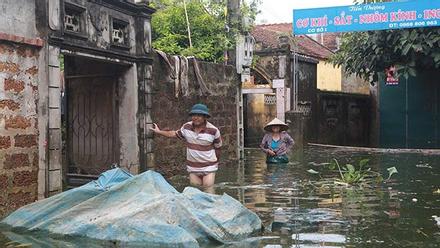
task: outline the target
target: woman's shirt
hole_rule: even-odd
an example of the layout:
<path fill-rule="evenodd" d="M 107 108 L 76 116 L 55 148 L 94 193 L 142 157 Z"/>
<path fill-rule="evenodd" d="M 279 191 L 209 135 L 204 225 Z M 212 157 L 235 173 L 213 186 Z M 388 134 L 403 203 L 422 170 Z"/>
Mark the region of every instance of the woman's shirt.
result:
<path fill-rule="evenodd" d="M 281 139 L 276 140 L 276 141 L 273 139 L 272 138 L 271 145 L 271 149 L 274 150 L 278 149 L 280 142 Z"/>
<path fill-rule="evenodd" d="M 276 156 L 279 156 L 287 154 L 294 144 L 294 140 L 291 137 L 287 132 L 284 131 L 280 133 L 280 138 L 277 143 L 276 148 L 277 149 L 272 149 L 272 143 L 273 139 L 272 137 L 272 133 L 266 133 L 264 136 L 260 145 L 260 148 L 266 153 L 267 153 L 269 149 L 274 151 L 276 154 Z"/>

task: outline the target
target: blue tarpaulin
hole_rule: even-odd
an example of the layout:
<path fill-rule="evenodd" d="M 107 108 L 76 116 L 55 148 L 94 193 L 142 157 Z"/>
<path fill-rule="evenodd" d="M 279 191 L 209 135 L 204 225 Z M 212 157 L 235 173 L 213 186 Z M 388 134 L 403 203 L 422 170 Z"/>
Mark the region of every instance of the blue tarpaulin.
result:
<path fill-rule="evenodd" d="M 150 171 L 134 176 L 118 168 L 105 172 L 96 180 L 85 185 L 23 207 L 14 212 L 0 223 L 14 227 L 20 227 L 31 231 L 38 230 L 55 234 L 84 237 L 101 240 L 115 241 L 130 244 L 147 244 L 151 246 L 197 247 L 202 243 L 208 242 L 227 243 L 242 240 L 259 230 L 261 226 L 261 221 L 258 216 L 228 195 L 213 195 L 202 192 L 196 188 L 188 187 L 181 193 L 176 190 L 158 173 Z"/>

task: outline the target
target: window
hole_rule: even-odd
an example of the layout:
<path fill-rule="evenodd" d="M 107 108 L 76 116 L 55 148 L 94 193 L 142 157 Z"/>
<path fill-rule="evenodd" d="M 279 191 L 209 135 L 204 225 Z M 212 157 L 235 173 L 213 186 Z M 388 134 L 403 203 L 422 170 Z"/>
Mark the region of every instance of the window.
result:
<path fill-rule="evenodd" d="M 71 3 L 65 2 L 64 11 L 64 31 L 69 34 L 84 35 L 85 31 L 85 8 L 82 7 Z"/>
<path fill-rule="evenodd" d="M 264 104 L 267 105 L 276 105 L 276 95 L 274 94 L 265 94 L 264 97 Z"/>
<path fill-rule="evenodd" d="M 111 41 L 112 45 L 121 48 L 129 48 L 129 23 L 125 21 L 114 18 L 111 18 L 111 34 L 110 32 L 111 37 Z"/>

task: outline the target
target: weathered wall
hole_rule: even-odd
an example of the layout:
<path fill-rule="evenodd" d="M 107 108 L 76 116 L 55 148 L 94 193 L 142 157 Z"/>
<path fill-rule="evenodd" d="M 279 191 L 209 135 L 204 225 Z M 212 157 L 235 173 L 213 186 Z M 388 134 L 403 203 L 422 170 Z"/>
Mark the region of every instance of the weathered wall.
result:
<path fill-rule="evenodd" d="M 290 66 L 291 61 L 289 58 L 291 52 L 287 50 L 285 51 L 276 51 L 272 53 L 257 53 L 257 61 L 258 67 L 263 69 L 266 74 L 272 79 L 280 79 L 285 78 L 286 87 L 290 87 L 290 85 L 292 80 L 291 65 Z"/>
<path fill-rule="evenodd" d="M 244 122 L 245 128 L 244 132 L 245 138 L 245 147 L 258 147 L 264 134 L 264 130 L 263 129 L 266 124 L 276 117 L 276 100 L 272 102 L 265 102 L 265 94 L 246 94 L 244 98 Z M 268 94 L 274 99 L 276 99 L 274 94 Z"/>
<path fill-rule="evenodd" d="M 317 65 L 317 87 L 319 90 L 336 91 L 341 91 L 342 87 L 341 83 L 342 77 L 342 72 L 340 67 L 336 67 L 332 64 L 322 60 L 321 59 Z"/>
<path fill-rule="evenodd" d="M 274 93 L 268 94 L 246 94 L 244 101 L 244 125 L 245 147 L 258 147 L 264 134 L 263 126 L 276 117 L 282 119 L 277 112 L 277 97 L 276 90 L 272 89 Z M 275 79 L 285 79 L 284 101 L 285 100 L 284 112 L 290 110 L 291 93 L 290 88 L 292 84 L 292 80 L 290 52 L 288 49 L 278 49 L 264 52 L 261 51 L 257 53 L 257 64 L 258 70 L 264 72 L 266 77 L 271 81 Z M 259 81 L 267 81 L 264 79 L 262 80 L 258 75 L 254 74 Z M 270 98 L 265 100 L 265 95 Z"/>
<path fill-rule="evenodd" d="M 211 63 L 199 62 L 202 77 L 212 94 L 209 96 L 201 96 L 196 82 L 193 64 L 189 62 L 189 96 L 183 96 L 175 97 L 175 91 L 174 82 L 168 75 L 169 70 L 164 61 L 155 53 L 153 68 L 152 103 L 153 103 L 151 117 L 153 121 L 158 124 L 161 129 L 168 130 L 175 130 L 181 127 L 182 124 L 190 120 L 188 113 L 192 105 L 196 103 L 205 103 L 210 110 L 212 117 L 208 120 L 219 128 L 223 139 L 223 144 L 221 161 L 237 159 L 237 93 L 240 81 L 234 67 Z M 155 169 L 168 176 L 186 172 L 184 165 L 186 155 L 185 144 L 181 141 L 156 135 L 153 142 L 154 162 Z"/>
<path fill-rule="evenodd" d="M 2 0 L 0 3 L 1 16 L 0 21 L 0 33 L 12 34 L 19 36 L 30 38 L 37 36 L 37 32 L 35 20 L 35 1 L 23 0 Z"/>
<path fill-rule="evenodd" d="M 317 143 L 336 145 L 355 146 L 359 146 L 368 147 L 370 144 L 370 105 L 370 100 L 369 96 L 352 94 L 346 94 L 338 92 L 330 92 L 320 91 L 317 96 L 318 100 L 318 106 L 316 115 L 318 122 L 318 126 L 316 138 Z"/>
<path fill-rule="evenodd" d="M 150 20 L 145 18 L 141 12 L 142 7 L 133 4 L 125 3 L 127 1 L 114 1 L 110 4 L 104 1 L 70 0 L 64 2 L 64 9 L 69 10 L 73 9 L 77 12 L 81 12 L 78 31 L 74 31 L 63 29 L 64 34 L 69 34 L 63 36 L 65 45 L 72 45 L 76 47 L 93 47 L 99 49 L 110 50 L 119 55 L 127 54 L 128 53 L 132 55 L 136 54 L 142 51 L 147 53 L 150 52 L 151 34 Z M 113 22 L 124 25 L 124 43 L 119 43 L 114 41 L 112 36 L 113 26 Z M 144 18 L 137 18 L 129 11 L 133 11 Z M 50 7 L 57 3 L 48 3 Z"/>
<path fill-rule="evenodd" d="M 306 142 L 314 141 L 316 139 L 317 121 L 317 101 L 316 97 L 317 93 L 317 68 L 316 63 L 300 58 L 298 68 L 299 73 L 298 78 L 298 111 L 304 113 L 306 117 L 305 120 L 304 138 Z"/>
<path fill-rule="evenodd" d="M 17 208 L 36 200 L 38 196 L 38 183 L 39 153 L 38 146 L 39 138 L 37 108 L 39 100 L 38 86 L 40 69 L 38 65 L 41 61 L 40 54 L 40 48 L 43 44 L 42 40 L 38 38 L 35 1 L 17 0 L 5 0 L 0 2 L 0 7 L 2 14 L 0 21 L 0 218 Z"/>
<path fill-rule="evenodd" d="M 350 93 L 368 95 L 370 94 L 370 83 L 353 74 L 348 74 L 344 72 L 343 71 L 342 78 L 342 92 L 346 93 Z"/>
<path fill-rule="evenodd" d="M 135 174 L 139 174 L 139 154 L 137 122 L 136 117 L 138 110 L 138 96 L 136 66 L 134 65 L 128 69 L 120 81 L 119 97 L 119 130 L 121 150 L 120 165 L 125 168 L 128 168 L 131 173 Z"/>
<path fill-rule="evenodd" d="M 38 120 L 37 115 L 38 93 L 38 50 L 25 45 L 20 45 L 0 40 L 0 217 L 3 216 L 19 207 L 29 203 L 37 199 L 38 187 L 37 183 L 38 167 Z"/>
<path fill-rule="evenodd" d="M 306 142 L 315 140 L 317 127 L 314 112 L 316 108 L 317 74 L 317 65 L 318 61 L 309 57 L 299 56 L 298 61 L 298 89 L 298 111 L 306 114 L 305 115 L 304 120 L 306 124 L 304 129 Z M 287 103 L 286 104 L 285 112 L 290 111 L 292 107 L 293 91 L 293 71 L 294 63 L 293 59 L 290 55 L 290 51 L 280 50 L 274 50 L 271 52 L 261 52 L 257 53 L 258 57 L 258 66 L 263 69 L 271 79 L 281 78 L 285 79 L 286 94 L 285 99 Z M 257 133 L 261 132 L 261 123 L 256 122 L 256 125 L 245 125 L 246 129 L 245 139 L 255 144 L 255 137 Z M 247 113 L 245 122 L 254 118 L 256 118 L 260 115 L 258 110 L 248 109 L 257 106 L 255 104 L 247 104 Z M 279 60 L 287 58 L 285 62 Z M 267 116 L 272 116 L 269 112 Z M 259 104 L 263 104 L 261 100 Z"/>

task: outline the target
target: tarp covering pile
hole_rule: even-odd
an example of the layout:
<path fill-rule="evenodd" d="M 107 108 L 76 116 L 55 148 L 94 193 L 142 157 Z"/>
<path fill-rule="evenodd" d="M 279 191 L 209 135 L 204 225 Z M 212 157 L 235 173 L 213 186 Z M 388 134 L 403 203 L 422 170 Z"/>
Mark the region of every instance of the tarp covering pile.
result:
<path fill-rule="evenodd" d="M 181 194 L 176 190 L 158 173 L 149 171 L 136 176 L 131 175 L 121 169 L 117 168 L 104 173 L 96 180 L 85 185 L 28 205 L 19 209 L 4 219 L 2 223 L 14 227 L 20 227 L 29 230 L 41 230 L 56 234 L 86 237 L 101 240 L 116 241 L 129 244 L 148 244 L 152 246 L 198 247 L 202 243 L 206 242 L 229 243 L 244 239 L 261 228 L 261 221 L 257 215 L 247 209 L 233 198 L 225 194 L 220 196 L 204 193 L 195 188 L 187 187 Z"/>

